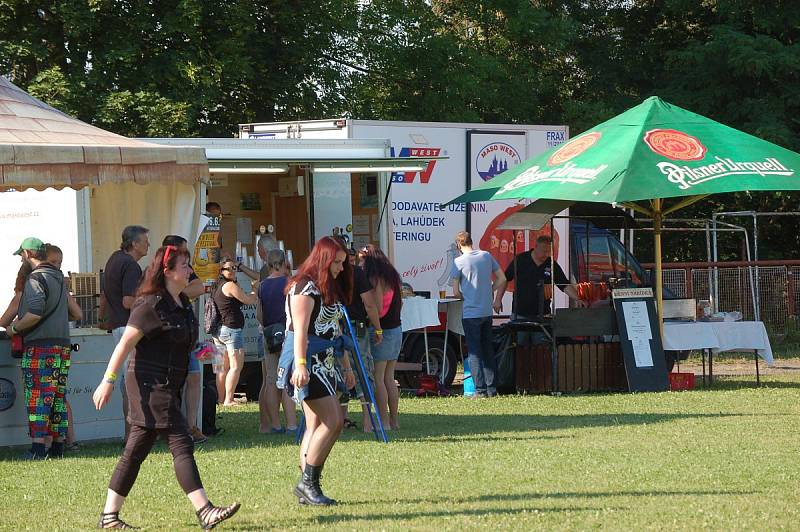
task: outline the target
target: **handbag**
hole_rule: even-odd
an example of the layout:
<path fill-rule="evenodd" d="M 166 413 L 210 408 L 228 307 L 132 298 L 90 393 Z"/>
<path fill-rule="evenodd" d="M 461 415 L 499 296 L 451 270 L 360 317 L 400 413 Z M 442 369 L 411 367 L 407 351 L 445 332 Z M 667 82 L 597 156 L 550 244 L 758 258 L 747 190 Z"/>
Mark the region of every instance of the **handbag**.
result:
<path fill-rule="evenodd" d="M 23 337 L 19 334 L 11 335 L 10 339 L 11 341 L 11 356 L 14 358 L 22 358 L 23 352 L 24 352 Z"/>
<path fill-rule="evenodd" d="M 272 353 L 276 353 L 280 351 L 283 345 L 285 337 L 285 323 L 279 322 L 277 323 L 271 324 L 264 327 L 264 336 L 268 352 Z"/>

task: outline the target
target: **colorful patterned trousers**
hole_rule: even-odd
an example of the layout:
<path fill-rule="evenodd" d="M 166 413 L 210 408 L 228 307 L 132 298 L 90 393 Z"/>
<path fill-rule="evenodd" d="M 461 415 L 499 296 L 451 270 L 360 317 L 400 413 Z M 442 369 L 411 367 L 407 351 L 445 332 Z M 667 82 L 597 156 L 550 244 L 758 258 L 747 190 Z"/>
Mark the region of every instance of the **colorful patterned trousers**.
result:
<path fill-rule="evenodd" d="M 21 365 L 23 373 L 25 395 L 28 413 L 29 431 L 31 438 L 43 438 L 49 436 L 65 438 L 68 424 L 65 395 L 68 374 L 70 366 L 70 356 L 71 348 L 67 346 L 32 346 L 25 349 Z"/>

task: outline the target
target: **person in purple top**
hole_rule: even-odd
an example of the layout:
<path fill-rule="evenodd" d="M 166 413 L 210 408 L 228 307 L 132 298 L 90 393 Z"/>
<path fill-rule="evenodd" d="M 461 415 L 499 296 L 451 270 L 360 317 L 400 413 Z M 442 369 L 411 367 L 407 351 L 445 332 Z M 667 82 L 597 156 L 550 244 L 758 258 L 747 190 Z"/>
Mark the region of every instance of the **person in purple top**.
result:
<path fill-rule="evenodd" d="M 268 275 L 262 279 L 257 290 L 259 302 L 257 306 L 257 318 L 264 328 L 265 344 L 265 356 L 262 362 L 262 384 L 259 395 L 260 433 L 295 433 L 297 426 L 295 404 L 286 391 L 276 388 L 278 363 L 286 327 L 285 298 L 285 290 L 289 273 L 285 252 L 279 249 L 272 249 L 267 252 L 264 272 Z M 282 404 L 287 423 L 285 429 L 281 426 L 280 409 Z"/>

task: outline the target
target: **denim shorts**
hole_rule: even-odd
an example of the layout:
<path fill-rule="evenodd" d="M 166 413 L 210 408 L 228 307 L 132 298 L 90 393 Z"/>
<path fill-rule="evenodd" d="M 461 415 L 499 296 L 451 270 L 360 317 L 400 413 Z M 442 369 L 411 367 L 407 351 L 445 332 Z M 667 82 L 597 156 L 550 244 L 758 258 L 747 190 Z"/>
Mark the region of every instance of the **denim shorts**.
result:
<path fill-rule="evenodd" d="M 198 359 L 192 354 L 190 354 L 188 368 L 188 373 L 201 373 L 201 365 Z"/>
<path fill-rule="evenodd" d="M 282 350 L 278 361 L 277 384 L 277 389 L 285 389 L 299 406 L 306 400 L 318 399 L 329 395 L 336 396 L 340 386 L 343 381 L 338 370 L 331 372 L 327 370 L 331 367 L 336 368 L 336 363 L 328 364 L 327 356 L 324 352 L 307 356 L 309 375 L 309 382 L 304 388 L 296 388 L 290 383 L 294 360 L 294 335 L 293 331 L 287 331 Z"/>
<path fill-rule="evenodd" d="M 243 329 L 233 329 L 226 326 L 222 325 L 219 332 L 218 340 L 226 346 L 228 353 L 232 352 L 233 350 L 242 349 L 244 348 L 244 344 Z"/>
<path fill-rule="evenodd" d="M 371 350 L 372 357 L 374 362 L 397 361 L 402 344 L 402 327 L 383 330 L 383 339 L 381 343 L 377 345 L 375 343 L 375 337 L 374 329 L 370 328 Z"/>

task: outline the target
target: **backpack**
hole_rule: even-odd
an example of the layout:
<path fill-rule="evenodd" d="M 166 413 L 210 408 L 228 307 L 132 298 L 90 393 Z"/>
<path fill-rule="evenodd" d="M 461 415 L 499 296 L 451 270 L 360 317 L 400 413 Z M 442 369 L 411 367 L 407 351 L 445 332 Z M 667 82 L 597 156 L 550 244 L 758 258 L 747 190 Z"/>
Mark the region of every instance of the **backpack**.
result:
<path fill-rule="evenodd" d="M 222 318 L 218 308 L 214 300 L 215 291 L 210 294 L 205 303 L 204 312 L 204 329 L 205 333 L 214 336 L 218 335 L 221 325 Z"/>

